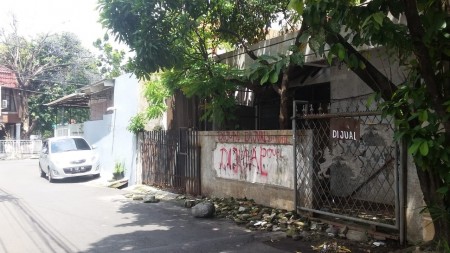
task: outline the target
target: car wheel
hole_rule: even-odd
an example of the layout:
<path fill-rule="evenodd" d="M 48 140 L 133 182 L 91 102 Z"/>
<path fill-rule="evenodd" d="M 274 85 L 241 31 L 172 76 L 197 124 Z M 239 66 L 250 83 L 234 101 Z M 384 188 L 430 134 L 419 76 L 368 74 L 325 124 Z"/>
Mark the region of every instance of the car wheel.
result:
<path fill-rule="evenodd" d="M 52 177 L 51 171 L 49 167 L 48 169 L 47 178 L 50 183 L 54 183 L 54 179 Z"/>
<path fill-rule="evenodd" d="M 39 167 L 40 177 L 43 178 L 44 178 L 46 174 L 42 169 L 41 165 L 39 162 Z"/>

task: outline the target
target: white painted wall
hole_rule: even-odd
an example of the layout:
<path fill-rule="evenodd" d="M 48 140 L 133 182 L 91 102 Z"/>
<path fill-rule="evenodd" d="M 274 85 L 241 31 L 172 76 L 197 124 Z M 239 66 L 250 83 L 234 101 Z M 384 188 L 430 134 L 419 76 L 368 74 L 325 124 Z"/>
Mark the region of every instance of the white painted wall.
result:
<path fill-rule="evenodd" d="M 114 94 L 114 106 L 115 110 L 113 114 L 112 125 L 112 145 L 111 150 L 113 162 L 123 162 L 125 166 L 125 175 L 128 177 L 130 186 L 136 183 L 136 174 L 135 170 L 136 166 L 136 157 L 137 151 L 136 136 L 126 129 L 129 123 L 131 117 L 135 116 L 138 111 L 138 91 L 139 81 L 134 76 L 130 76 L 130 74 L 125 74 L 115 79 Z"/>
<path fill-rule="evenodd" d="M 217 143 L 216 148 L 213 153 L 214 167 L 217 177 L 254 183 L 268 184 L 285 187 L 293 189 L 293 152 L 292 145 L 281 145 L 253 143 Z"/>
<path fill-rule="evenodd" d="M 137 114 L 138 108 L 138 90 L 139 80 L 130 74 L 125 74 L 115 79 L 114 90 L 114 105 L 111 109 L 110 114 L 103 115 L 103 120 L 91 121 L 85 122 L 84 127 L 84 136 L 90 144 L 96 146 L 101 158 L 102 168 L 101 175 L 104 180 L 111 179 L 115 163 L 120 162 L 125 165 L 125 177 L 129 179 L 129 185 L 136 184 L 136 163 L 137 151 L 136 136 L 126 129 L 129 123 L 130 118 Z"/>
<path fill-rule="evenodd" d="M 289 210 L 294 210 L 293 199 L 294 195 L 293 178 L 293 155 L 292 134 L 291 130 L 254 130 L 250 131 L 209 131 L 199 132 L 199 138 L 201 149 L 201 182 L 202 194 L 207 196 L 224 197 L 232 196 L 238 198 L 246 197 L 252 199 L 261 204 Z"/>

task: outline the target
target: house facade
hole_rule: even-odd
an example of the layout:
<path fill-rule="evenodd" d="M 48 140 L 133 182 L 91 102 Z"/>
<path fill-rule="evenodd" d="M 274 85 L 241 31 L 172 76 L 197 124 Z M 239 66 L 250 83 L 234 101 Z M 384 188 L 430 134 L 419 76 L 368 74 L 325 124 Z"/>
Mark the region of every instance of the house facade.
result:
<path fill-rule="evenodd" d="M 279 150 L 279 159 L 275 159 L 278 153 L 272 154 L 271 158 L 278 162 L 271 165 L 276 179 L 284 177 L 278 173 L 292 173 L 295 183 L 285 182 L 280 193 L 292 188 L 294 197 L 292 203 L 284 200 L 283 205 L 292 204 L 294 209 L 325 216 L 329 218 L 347 218 L 358 223 L 360 219 L 339 209 L 342 202 L 342 209 L 357 209 L 369 211 L 368 207 L 373 208 L 379 212 L 387 211 L 395 216 L 396 222 L 383 220 L 383 224 L 367 222 L 373 226 L 390 227 L 397 231 L 400 239 L 414 242 L 431 239 L 433 228 L 428 214 L 420 212 L 425 205 L 414 163 L 412 157 L 394 141 L 394 125 L 392 119 L 382 117 L 375 103 L 369 104 L 369 97 L 374 93 L 360 78 L 342 63 L 334 62 L 330 65 L 318 57 L 307 47 L 305 51 L 306 59 L 305 64 L 297 77 L 290 80 L 288 93 L 292 95 L 292 105 L 290 113 L 293 117 L 292 128 L 292 151 L 286 151 L 284 146 L 276 148 L 270 142 L 261 144 L 261 138 L 246 138 L 254 143 L 251 147 Z M 232 184 L 236 193 L 252 194 L 251 198 L 260 198 L 267 203 L 279 204 L 270 199 L 265 199 L 278 185 L 269 180 L 271 187 L 255 179 L 250 183 L 235 175 L 230 178 L 228 174 L 232 172 L 234 158 L 244 159 L 246 156 L 237 156 L 235 151 L 248 149 L 248 145 L 241 142 L 247 136 L 253 135 L 242 131 L 238 133 L 229 132 L 210 134 L 216 136 L 213 141 L 209 136 L 200 142 L 208 143 L 212 140 L 213 156 L 207 156 L 208 161 L 202 160 L 202 175 L 209 177 L 200 179 L 210 184 L 204 186 L 211 194 L 230 191 L 228 185 Z M 397 85 L 403 82 L 406 75 L 395 59 L 388 56 L 384 48 L 374 47 L 365 47 L 358 50 L 382 73 L 387 73 L 389 79 Z M 257 55 L 267 54 L 272 55 L 287 52 L 289 47 L 293 44 L 296 34 L 292 33 L 258 43 L 249 48 Z M 253 61 L 242 49 L 217 56 L 220 61 L 239 68 L 248 68 Z M 255 121 L 255 129 L 269 129 L 267 123 L 262 122 L 262 116 L 274 120 L 274 109 L 267 105 L 261 105 L 256 108 L 256 115 L 260 115 Z M 293 171 L 281 170 L 276 164 L 292 158 Z M 267 152 L 262 156 L 256 153 L 256 158 L 264 157 L 267 161 L 269 156 Z M 231 167 L 223 167 L 223 162 L 231 161 Z M 270 133 L 256 133 L 256 135 L 270 137 Z M 275 100 L 272 107 L 279 107 L 279 100 Z M 210 180 L 210 176 L 216 179 L 219 183 Z M 222 155 L 229 156 L 230 160 L 224 159 Z M 379 221 L 380 217 L 374 217 L 373 221 Z M 266 187 L 272 189 L 265 194 Z M 251 190 L 256 187 L 262 191 Z M 291 145 L 287 142 L 279 145 Z M 233 145 L 237 147 L 233 152 Z"/>
<path fill-rule="evenodd" d="M 89 120 L 85 122 L 56 126 L 55 132 L 55 136 L 68 135 L 76 135 L 83 136 L 90 144 L 96 148 L 100 156 L 101 170 L 101 176 L 102 180 L 106 180 L 111 179 L 114 167 L 119 164 L 123 166 L 125 173 L 125 177 L 128 181 L 129 185 L 135 184 L 137 180 L 136 171 L 137 147 L 136 136 L 127 129 L 130 119 L 137 114 L 139 106 L 143 104 L 141 93 L 142 84 L 134 75 L 128 74 L 124 74 L 114 79 L 105 79 L 85 86 L 81 88 L 74 93 L 51 102 L 47 104 L 48 106 L 59 107 L 70 107 L 89 108 Z"/>
<path fill-rule="evenodd" d="M 0 140 L 15 139 L 20 138 L 20 128 L 21 120 L 19 116 L 20 106 L 19 100 L 20 96 L 20 92 L 17 79 L 15 75 L 12 71 L 5 67 L 0 65 L 0 95 L 1 99 L 0 116 Z"/>
<path fill-rule="evenodd" d="M 368 99 L 374 93 L 362 80 L 342 63 L 336 62 L 330 65 L 325 60 L 317 58 L 313 52 L 306 48 L 306 63 L 290 81 L 288 91 L 291 96 L 291 105 L 289 113 L 292 117 L 291 130 L 279 131 L 277 122 L 280 100 L 276 94 L 263 98 L 249 95 L 253 103 L 245 105 L 252 117 L 244 130 L 222 131 L 199 131 L 198 136 L 200 182 L 202 196 L 250 198 L 264 205 L 302 212 L 323 218 L 345 220 L 364 224 L 371 228 L 381 227 L 392 231 L 396 238 L 405 241 L 416 242 L 430 239 L 434 231 L 429 216 L 421 211 L 425 203 L 412 157 L 393 140 L 395 128 L 392 120 L 382 117 L 375 103 L 369 104 Z M 388 78 L 395 84 L 401 84 L 405 75 L 396 60 L 389 57 L 383 48 L 360 48 L 360 52 L 366 56 L 373 65 L 383 73 L 389 73 Z M 258 43 L 248 48 L 257 55 L 285 53 L 294 42 L 296 34 L 292 33 Z M 250 66 L 253 61 L 242 49 L 217 56 L 217 60 L 242 69 Z M 172 125 L 202 130 L 212 130 L 184 121 Z M 186 106 L 175 104 L 173 110 L 185 112 Z"/>

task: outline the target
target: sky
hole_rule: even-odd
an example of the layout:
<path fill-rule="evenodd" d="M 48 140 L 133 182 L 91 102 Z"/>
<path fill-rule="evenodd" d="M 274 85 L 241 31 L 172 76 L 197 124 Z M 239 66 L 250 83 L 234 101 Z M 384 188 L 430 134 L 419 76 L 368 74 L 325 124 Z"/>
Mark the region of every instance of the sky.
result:
<path fill-rule="evenodd" d="M 37 34 L 42 33 L 56 33 L 65 31 L 74 33 L 79 37 L 85 47 L 95 52 L 95 50 L 92 44 L 97 38 L 102 38 L 106 30 L 102 29 L 102 25 L 98 23 L 99 15 L 96 9 L 97 4 L 97 0 L 0 0 L 0 28 L 9 28 L 12 18 L 13 13 L 16 17 L 18 24 L 19 34 L 33 37 Z"/>

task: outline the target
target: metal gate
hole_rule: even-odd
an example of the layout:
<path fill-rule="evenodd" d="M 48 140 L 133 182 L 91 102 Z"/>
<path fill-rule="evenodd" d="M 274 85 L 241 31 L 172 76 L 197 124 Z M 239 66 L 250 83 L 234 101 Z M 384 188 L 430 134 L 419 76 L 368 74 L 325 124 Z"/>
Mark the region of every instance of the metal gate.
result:
<path fill-rule="evenodd" d="M 186 128 L 180 128 L 179 131 L 153 131 L 145 132 L 140 134 L 140 153 L 142 164 L 142 180 L 144 184 L 175 190 L 176 192 L 197 195 L 201 195 L 200 180 L 200 148 L 198 144 L 198 132 L 194 130 Z"/>
<path fill-rule="evenodd" d="M 374 104 L 370 109 L 366 105 L 367 97 L 358 99 L 336 101 L 331 103 L 310 103 L 306 101 L 295 101 L 293 106 L 294 114 L 293 120 L 294 146 L 295 200 L 298 210 L 316 215 L 331 218 L 338 218 L 349 222 L 389 228 L 398 231 L 400 226 L 399 181 L 399 156 L 398 146 L 394 139 L 394 131 L 392 121 L 381 116 Z"/>

